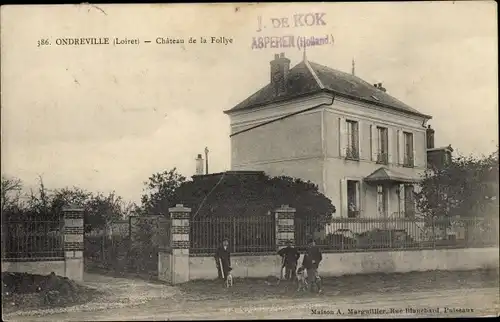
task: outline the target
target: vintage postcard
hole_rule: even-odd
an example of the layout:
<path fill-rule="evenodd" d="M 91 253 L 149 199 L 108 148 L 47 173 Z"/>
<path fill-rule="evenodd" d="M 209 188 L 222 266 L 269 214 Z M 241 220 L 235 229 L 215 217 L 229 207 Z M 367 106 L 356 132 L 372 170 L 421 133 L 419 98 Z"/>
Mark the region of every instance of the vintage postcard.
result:
<path fill-rule="evenodd" d="M 403 318 L 499 316 L 498 67 L 497 3 L 492 1 L 426 2 L 158 4 L 11 5 L 1 7 L 1 143 L 2 313 L 4 321 L 53 321 Z"/>

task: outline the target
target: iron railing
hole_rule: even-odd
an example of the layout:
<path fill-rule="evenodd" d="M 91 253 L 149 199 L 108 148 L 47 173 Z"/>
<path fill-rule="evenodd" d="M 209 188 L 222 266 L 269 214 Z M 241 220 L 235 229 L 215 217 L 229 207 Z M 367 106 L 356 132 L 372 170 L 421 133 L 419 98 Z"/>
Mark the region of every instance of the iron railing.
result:
<path fill-rule="evenodd" d="M 94 268 L 123 273 L 146 273 L 155 276 L 157 273 L 159 248 L 154 242 L 150 241 L 131 240 L 128 236 L 105 235 L 99 236 L 85 236 L 84 243 L 84 251 L 85 265 L 88 270 Z"/>
<path fill-rule="evenodd" d="M 377 163 L 379 164 L 383 164 L 387 165 L 388 163 L 388 153 L 386 152 L 378 152 L 377 157 Z"/>
<path fill-rule="evenodd" d="M 349 146 L 351 147 L 347 147 L 346 152 L 346 159 L 355 160 L 359 160 L 359 149 L 356 147 Z"/>
<path fill-rule="evenodd" d="M 406 155 L 404 156 L 403 165 L 405 167 L 414 167 L 414 159 L 412 155 Z"/>
<path fill-rule="evenodd" d="M 236 253 L 258 253 L 276 251 L 276 230 L 274 216 L 270 215 L 264 215 L 262 216 L 236 217 L 223 217 L 203 218 L 197 219 L 191 222 L 190 241 L 191 245 L 190 250 L 190 254 L 213 254 L 221 244 L 224 238 L 228 238 L 231 252 Z"/>
<path fill-rule="evenodd" d="M 58 260 L 64 258 L 64 249 L 63 220 L 47 221 L 32 219 L 26 219 L 24 220 L 14 220 L 2 221 L 2 260 L 6 260 L 10 261 L 15 260 Z"/>
<path fill-rule="evenodd" d="M 322 222 L 309 218 L 296 218 L 295 223 L 295 235 L 296 243 L 299 248 L 305 248 L 309 239 L 313 238 L 318 246 L 325 250 L 338 251 L 354 251 L 373 250 L 434 248 L 451 247 L 463 248 L 474 247 L 485 247 L 498 245 L 498 219 L 474 218 L 460 218 L 448 219 L 406 218 L 380 218 L 337 218 L 327 222 Z"/>

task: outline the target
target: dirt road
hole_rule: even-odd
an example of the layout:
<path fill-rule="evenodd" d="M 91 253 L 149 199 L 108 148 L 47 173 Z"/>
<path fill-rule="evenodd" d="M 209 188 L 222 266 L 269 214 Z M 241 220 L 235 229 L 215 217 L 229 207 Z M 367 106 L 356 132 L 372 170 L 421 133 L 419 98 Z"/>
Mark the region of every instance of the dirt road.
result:
<path fill-rule="evenodd" d="M 177 286 L 171 286 L 161 283 L 121 277 L 117 278 L 95 274 L 85 274 L 86 285 L 104 292 L 105 296 L 83 305 L 55 309 L 17 312 L 2 316 L 7 321 L 72 321 L 95 320 L 108 321 L 115 320 L 193 320 L 222 319 L 344 318 L 353 317 L 459 316 L 474 316 L 499 315 L 499 271 L 479 271 L 456 272 L 441 271 L 392 274 L 356 275 L 324 279 L 324 294 L 296 293 L 294 288 L 284 285 L 276 286 L 263 280 L 251 279 L 237 280 L 235 286 L 229 290 L 222 287 L 218 281 L 195 281 Z"/>
<path fill-rule="evenodd" d="M 365 317 L 421 317 L 425 316 L 462 317 L 496 315 L 500 312 L 499 293 L 498 289 L 488 288 L 487 289 L 434 291 L 430 292 L 398 293 L 389 295 L 367 294 L 355 297 L 329 296 L 311 296 L 310 298 L 243 301 L 239 300 L 222 303 L 216 300 L 199 302 L 188 302 L 173 304 L 164 299 L 151 301 L 135 307 L 118 308 L 96 312 L 81 312 L 63 313 L 40 316 L 13 317 L 12 321 L 71 321 L 98 320 L 102 321 L 133 320 L 200 320 L 223 319 L 297 319 Z M 427 308 L 428 312 L 413 313 Z M 429 311 L 438 309 L 437 313 Z M 452 312 L 453 308 L 460 312 Z"/>

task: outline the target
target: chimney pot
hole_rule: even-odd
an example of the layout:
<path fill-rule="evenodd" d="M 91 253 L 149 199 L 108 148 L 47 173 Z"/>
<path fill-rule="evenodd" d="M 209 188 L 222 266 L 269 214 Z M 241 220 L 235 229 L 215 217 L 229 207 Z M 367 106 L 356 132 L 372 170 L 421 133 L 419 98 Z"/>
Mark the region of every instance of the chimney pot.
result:
<path fill-rule="evenodd" d="M 279 54 L 275 54 L 275 59 L 279 59 Z"/>
<path fill-rule="evenodd" d="M 285 58 L 285 54 L 284 53 L 280 53 L 280 58 Z"/>
<path fill-rule="evenodd" d="M 434 138 L 434 132 L 435 134 L 434 128 L 433 130 L 430 126 L 430 124 L 426 130 L 426 131 L 427 149 L 431 149 L 435 147 Z"/>
<path fill-rule="evenodd" d="M 196 164 L 196 175 L 203 175 L 204 173 L 204 168 L 203 159 L 201 154 L 199 154 L 197 155 Z"/>

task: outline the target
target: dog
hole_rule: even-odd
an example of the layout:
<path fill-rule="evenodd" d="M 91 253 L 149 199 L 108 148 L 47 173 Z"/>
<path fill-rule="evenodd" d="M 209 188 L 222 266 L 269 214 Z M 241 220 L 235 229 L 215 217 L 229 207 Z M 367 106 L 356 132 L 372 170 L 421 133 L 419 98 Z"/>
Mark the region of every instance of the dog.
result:
<path fill-rule="evenodd" d="M 297 282 L 297 292 L 304 291 L 308 290 L 309 289 L 307 280 L 305 268 L 301 267 L 297 270 L 296 276 Z"/>
<path fill-rule="evenodd" d="M 231 273 L 231 269 L 230 269 L 227 275 L 226 281 L 225 284 L 226 288 L 232 287 L 233 285 L 233 278 Z"/>

